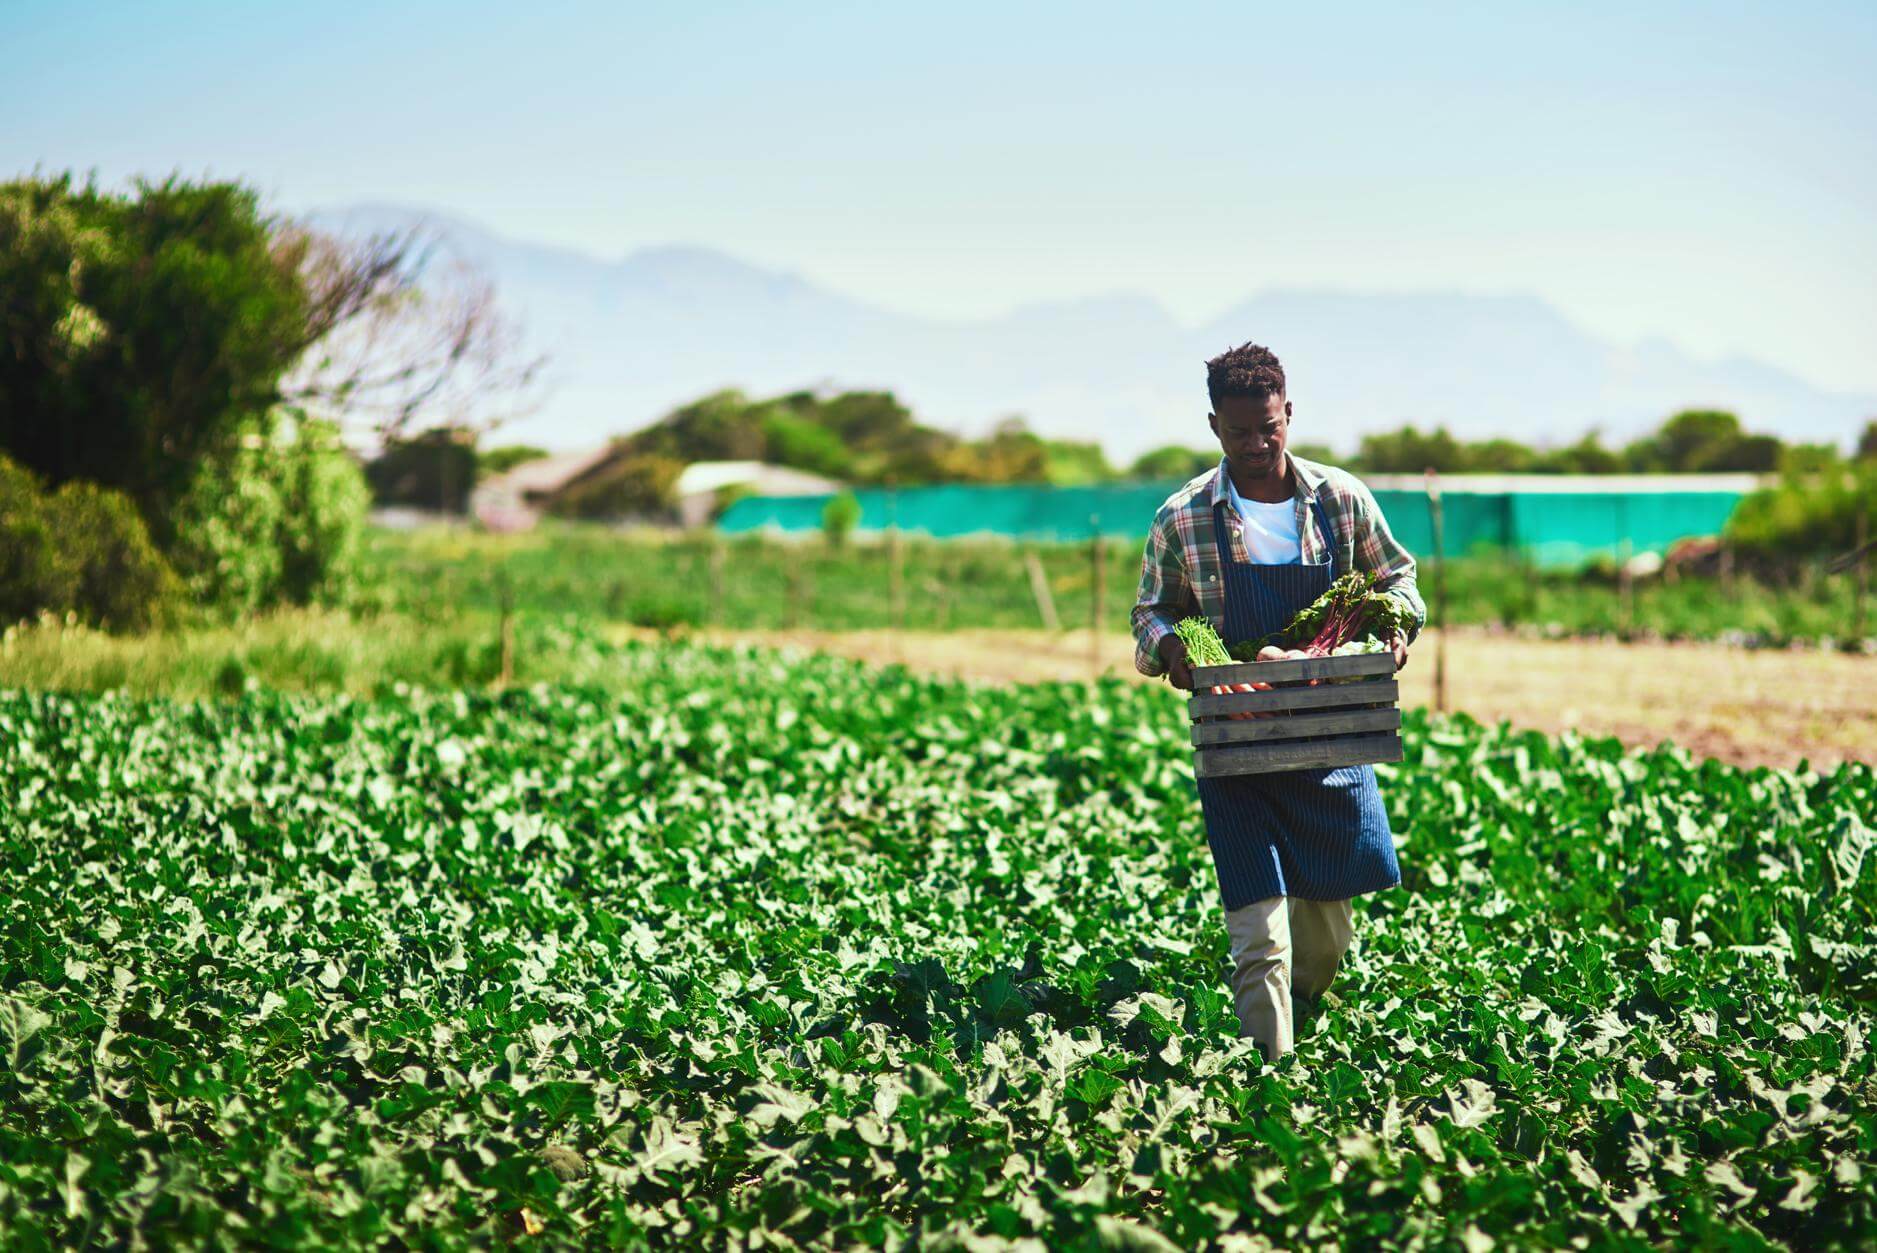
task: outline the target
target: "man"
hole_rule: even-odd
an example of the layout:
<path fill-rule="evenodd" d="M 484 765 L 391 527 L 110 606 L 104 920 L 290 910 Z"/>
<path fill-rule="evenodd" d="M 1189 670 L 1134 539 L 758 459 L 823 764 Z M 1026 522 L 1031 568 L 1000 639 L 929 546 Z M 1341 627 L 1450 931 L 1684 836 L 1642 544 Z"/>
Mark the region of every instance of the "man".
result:
<path fill-rule="evenodd" d="M 1267 348 L 1248 343 L 1208 362 L 1209 421 L 1224 454 L 1219 467 L 1186 483 L 1157 512 L 1147 542 L 1133 622 L 1137 669 L 1190 691 L 1192 667 L 1173 627 L 1183 618 L 1203 614 L 1230 645 L 1259 638 L 1283 627 L 1340 575 L 1353 569 L 1376 572 L 1379 587 L 1412 609 L 1417 633 L 1427 614 L 1415 584 L 1415 560 L 1394 540 L 1370 491 L 1345 471 L 1291 456 L 1287 448 L 1292 409 L 1281 364 Z M 1232 989 L 1242 1035 L 1255 1039 L 1268 1059 L 1276 1060 L 1293 1046 L 1292 992 L 1316 999 L 1328 988 L 1352 937 L 1351 897 L 1399 883 L 1394 847 L 1372 766 L 1200 779 L 1198 789 L 1224 908 L 1233 964 Z M 1406 662 L 1409 639 L 1390 640 L 1398 668 Z"/>

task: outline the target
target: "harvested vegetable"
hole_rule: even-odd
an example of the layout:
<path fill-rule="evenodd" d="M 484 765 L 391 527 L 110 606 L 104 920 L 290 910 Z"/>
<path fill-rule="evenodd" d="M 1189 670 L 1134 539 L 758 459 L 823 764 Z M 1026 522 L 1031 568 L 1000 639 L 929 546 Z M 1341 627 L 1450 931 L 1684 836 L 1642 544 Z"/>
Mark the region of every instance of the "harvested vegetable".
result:
<path fill-rule="evenodd" d="M 1222 639 L 1206 618 L 1190 617 L 1177 624 L 1174 632 L 1185 644 L 1189 661 L 1196 666 L 1231 665 L 1235 657 L 1227 649 Z M 1211 686 L 1210 691 L 1214 694 L 1223 694 L 1271 689 L 1269 684 L 1261 682 Z M 1236 720 L 1264 717 L 1271 715 L 1245 712 L 1224 715 Z"/>
<path fill-rule="evenodd" d="M 1195 616 L 1184 619 L 1175 626 L 1175 633 L 1185 645 L 1189 661 L 1196 666 L 1211 666 L 1232 664 L 1233 659 L 1220 636 L 1207 619 Z"/>
<path fill-rule="evenodd" d="M 1376 589 L 1377 577 L 1373 572 L 1352 572 L 1335 580 L 1322 596 L 1297 614 L 1285 628 L 1261 642 L 1299 650 L 1309 657 L 1388 651 L 1388 640 L 1397 635 L 1405 636 L 1415 627 L 1414 614 L 1403 601 Z"/>

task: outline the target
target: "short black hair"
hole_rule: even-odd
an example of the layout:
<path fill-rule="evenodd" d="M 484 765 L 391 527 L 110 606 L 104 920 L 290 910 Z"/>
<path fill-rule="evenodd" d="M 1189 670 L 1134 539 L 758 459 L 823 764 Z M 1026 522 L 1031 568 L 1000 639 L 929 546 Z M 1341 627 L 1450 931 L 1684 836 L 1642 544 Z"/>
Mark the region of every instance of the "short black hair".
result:
<path fill-rule="evenodd" d="M 1274 394 L 1281 397 L 1286 394 L 1285 374 L 1277 356 L 1265 347 L 1249 342 L 1225 352 L 1207 362 L 1207 385 L 1209 397 L 1215 405 L 1221 397 L 1238 396 L 1259 398 Z"/>

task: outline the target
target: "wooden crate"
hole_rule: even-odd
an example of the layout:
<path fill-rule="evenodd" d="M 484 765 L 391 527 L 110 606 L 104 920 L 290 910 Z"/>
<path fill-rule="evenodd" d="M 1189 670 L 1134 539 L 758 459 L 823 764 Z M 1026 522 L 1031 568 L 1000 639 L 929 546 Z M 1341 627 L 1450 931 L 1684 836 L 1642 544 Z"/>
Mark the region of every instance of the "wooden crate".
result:
<path fill-rule="evenodd" d="M 1201 778 L 1401 761 L 1399 694 L 1393 655 L 1386 653 L 1194 667 L 1194 694 L 1189 703 L 1197 776 Z M 1272 690 L 1213 694 L 1211 687 L 1257 682 L 1272 684 Z M 1231 718 L 1238 713 L 1269 715 L 1251 719 Z"/>

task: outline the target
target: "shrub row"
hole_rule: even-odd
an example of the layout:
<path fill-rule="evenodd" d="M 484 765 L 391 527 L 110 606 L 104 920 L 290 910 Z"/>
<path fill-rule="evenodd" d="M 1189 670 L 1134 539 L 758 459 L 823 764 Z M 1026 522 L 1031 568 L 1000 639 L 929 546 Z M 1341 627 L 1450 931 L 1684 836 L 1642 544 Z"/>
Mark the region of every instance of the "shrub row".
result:
<path fill-rule="evenodd" d="M 42 612 L 73 613 L 91 624 L 117 629 L 141 629 L 168 613 L 178 600 L 181 585 L 168 560 L 156 549 L 135 506 L 120 492 L 77 481 L 50 492 L 33 474 L 0 455 L 0 617 L 10 623 Z"/>

